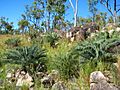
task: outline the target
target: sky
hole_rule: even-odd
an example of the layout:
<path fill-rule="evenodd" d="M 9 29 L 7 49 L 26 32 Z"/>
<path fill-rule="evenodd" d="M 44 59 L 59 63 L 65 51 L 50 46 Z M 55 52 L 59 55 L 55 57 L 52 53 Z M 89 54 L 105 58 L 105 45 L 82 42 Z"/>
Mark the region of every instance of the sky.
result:
<path fill-rule="evenodd" d="M 7 21 L 14 22 L 14 23 L 15 28 L 19 27 L 17 26 L 17 22 L 21 19 L 21 14 L 24 13 L 25 9 L 25 5 L 31 5 L 31 3 L 35 0 L 0 0 L 0 17 L 3 16 L 7 17 L 8 18 L 10 19 Z M 86 17 L 90 16 L 90 14 L 88 10 L 88 5 L 87 0 L 79 0 L 78 7 L 78 16 Z M 67 9 L 66 16 L 66 18 L 71 21 L 72 21 L 73 17 L 73 11 L 71 7 L 68 11 Z M 98 6 L 100 10 L 105 11 L 103 8 L 104 7 Z"/>
<path fill-rule="evenodd" d="M 25 9 L 25 5 L 30 5 L 31 4 L 33 0 L 0 0 L 0 17 L 3 16 L 4 16 L 10 19 L 7 21 L 14 22 L 15 27 L 17 27 L 17 23 L 20 19 L 21 18 L 21 14 L 24 13 Z"/>

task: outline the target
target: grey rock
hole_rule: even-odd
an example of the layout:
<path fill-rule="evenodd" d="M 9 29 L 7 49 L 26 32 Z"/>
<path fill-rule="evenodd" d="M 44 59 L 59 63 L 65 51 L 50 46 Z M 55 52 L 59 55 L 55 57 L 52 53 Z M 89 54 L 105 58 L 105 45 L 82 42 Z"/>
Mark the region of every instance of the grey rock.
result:
<path fill-rule="evenodd" d="M 56 83 L 52 86 L 52 90 L 68 90 L 64 84 L 62 84 L 64 83 L 60 81 Z"/>
<path fill-rule="evenodd" d="M 48 75 L 44 77 L 41 79 L 41 83 L 43 84 L 44 88 L 47 88 L 52 87 L 53 84 L 58 81 L 59 76 L 59 72 L 56 70 L 52 70 L 52 72 Z"/>
<path fill-rule="evenodd" d="M 98 71 L 94 71 L 96 72 L 92 72 L 90 76 L 90 90 L 120 90 L 120 89 L 119 89 L 111 84 L 106 81 L 108 81 L 106 77 L 104 76 L 102 72 Z"/>

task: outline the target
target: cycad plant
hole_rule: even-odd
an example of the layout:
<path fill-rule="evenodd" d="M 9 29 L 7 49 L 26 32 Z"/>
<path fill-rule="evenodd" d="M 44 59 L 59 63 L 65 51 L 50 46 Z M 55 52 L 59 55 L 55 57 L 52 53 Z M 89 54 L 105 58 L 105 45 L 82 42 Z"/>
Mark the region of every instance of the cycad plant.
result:
<path fill-rule="evenodd" d="M 9 51 L 6 55 L 7 59 L 9 62 L 10 63 L 19 64 L 23 67 L 22 68 L 26 70 L 32 74 L 37 71 L 41 71 L 42 72 L 46 71 L 46 53 L 44 49 L 37 47 L 39 46 L 34 45 L 32 46 L 19 47 L 14 50 Z"/>
<path fill-rule="evenodd" d="M 7 40 L 6 39 L 5 44 L 6 44 L 11 47 L 15 47 L 19 46 L 20 42 L 21 42 L 20 38 L 11 38 Z"/>
<path fill-rule="evenodd" d="M 47 35 L 47 40 L 50 44 L 51 47 L 55 48 L 56 47 L 56 43 L 59 39 L 59 35 L 57 33 L 53 32 L 51 32 L 47 33 L 46 37 Z"/>
<path fill-rule="evenodd" d="M 110 62 L 114 62 L 116 61 L 114 57 L 115 54 L 112 52 L 111 53 L 111 49 L 117 45 L 118 44 L 120 44 L 120 38 L 113 37 L 109 37 L 109 33 L 105 32 L 107 33 L 102 33 L 98 34 L 95 38 L 89 39 L 79 43 L 75 48 L 73 51 L 73 54 L 76 54 L 77 56 L 81 56 L 82 60 L 81 58 L 81 61 L 84 62 L 88 60 L 92 60 L 96 61 L 100 60 Z"/>

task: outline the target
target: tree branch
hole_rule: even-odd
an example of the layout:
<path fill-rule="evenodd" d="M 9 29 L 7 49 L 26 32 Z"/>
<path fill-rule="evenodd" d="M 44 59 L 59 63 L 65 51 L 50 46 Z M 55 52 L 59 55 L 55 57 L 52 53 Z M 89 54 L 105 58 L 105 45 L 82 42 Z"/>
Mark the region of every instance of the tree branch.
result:
<path fill-rule="evenodd" d="M 70 3 L 72 7 L 74 12 L 75 12 L 75 9 L 71 0 L 69 0 Z"/>
<path fill-rule="evenodd" d="M 113 11 L 112 13 L 111 6 L 109 4 L 109 0 L 105 1 L 104 1 L 106 4 L 103 3 L 103 0 L 100 0 L 100 3 L 106 7 L 111 14 L 113 16 L 114 16 Z"/>
<path fill-rule="evenodd" d="M 117 14 L 120 10 L 120 9 L 119 8 L 116 12 Z"/>
<path fill-rule="evenodd" d="M 76 10 L 75 10 L 77 14 L 78 10 L 78 0 L 76 0 Z"/>

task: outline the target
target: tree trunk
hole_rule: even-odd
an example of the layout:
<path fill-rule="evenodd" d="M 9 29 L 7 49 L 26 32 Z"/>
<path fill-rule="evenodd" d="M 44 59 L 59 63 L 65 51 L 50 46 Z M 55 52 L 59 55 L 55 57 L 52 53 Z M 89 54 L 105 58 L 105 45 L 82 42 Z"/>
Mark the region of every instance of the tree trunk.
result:
<path fill-rule="evenodd" d="M 74 27 L 78 26 L 77 25 L 77 19 L 78 7 L 78 0 L 76 0 L 76 6 L 74 16 Z"/>
<path fill-rule="evenodd" d="M 78 26 L 77 25 L 77 19 L 78 7 L 78 0 L 76 0 L 76 7 L 74 7 L 72 1 L 70 0 L 69 1 L 72 7 L 74 14 L 74 27 Z"/>
<path fill-rule="evenodd" d="M 114 17 L 113 15 L 114 20 L 114 24 L 118 23 L 116 22 L 117 18 L 116 6 L 116 0 L 114 0 Z"/>
<path fill-rule="evenodd" d="M 77 14 L 78 13 L 74 12 L 74 27 L 78 26 L 77 25 Z"/>
<path fill-rule="evenodd" d="M 48 32 L 50 29 L 50 12 L 48 12 Z"/>

